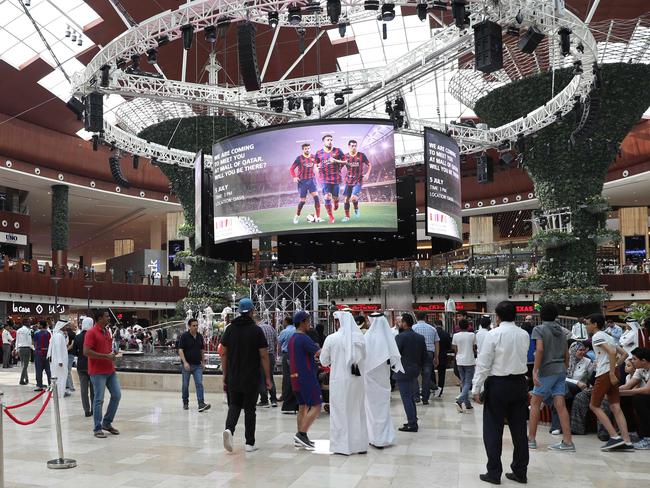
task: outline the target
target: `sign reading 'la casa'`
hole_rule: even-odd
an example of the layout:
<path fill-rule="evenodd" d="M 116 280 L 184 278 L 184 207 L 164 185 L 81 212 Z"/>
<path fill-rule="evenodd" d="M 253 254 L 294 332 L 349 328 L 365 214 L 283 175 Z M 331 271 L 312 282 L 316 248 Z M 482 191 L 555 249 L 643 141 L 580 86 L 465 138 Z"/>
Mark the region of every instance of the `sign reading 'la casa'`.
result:
<path fill-rule="evenodd" d="M 60 305 L 39 303 L 19 302 L 11 302 L 11 314 L 47 315 L 62 314 L 66 314 L 69 308 L 65 305 L 58 304 Z"/>

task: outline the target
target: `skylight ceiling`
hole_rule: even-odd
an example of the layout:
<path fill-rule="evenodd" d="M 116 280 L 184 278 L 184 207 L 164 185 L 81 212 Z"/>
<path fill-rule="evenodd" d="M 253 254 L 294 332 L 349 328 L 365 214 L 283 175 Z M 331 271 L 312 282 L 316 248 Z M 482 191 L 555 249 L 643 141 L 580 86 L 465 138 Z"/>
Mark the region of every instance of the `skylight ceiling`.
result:
<path fill-rule="evenodd" d="M 82 0 L 32 0 L 28 9 L 59 61 L 64 63 L 94 45 L 91 40 L 82 35 L 81 45 L 79 45 L 79 35 L 86 29 L 102 20 L 95 11 Z M 39 57 L 55 68 L 56 64 L 18 0 L 0 0 L 0 58 L 18 70 L 23 69 Z M 72 42 L 73 30 L 78 38 Z M 69 29 L 70 37 L 65 36 Z"/>

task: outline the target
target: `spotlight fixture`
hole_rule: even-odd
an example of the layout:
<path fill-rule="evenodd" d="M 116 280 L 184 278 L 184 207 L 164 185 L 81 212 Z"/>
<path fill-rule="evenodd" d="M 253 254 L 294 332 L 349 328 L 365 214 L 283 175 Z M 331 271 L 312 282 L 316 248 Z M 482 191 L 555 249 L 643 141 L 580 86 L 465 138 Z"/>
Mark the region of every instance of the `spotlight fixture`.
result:
<path fill-rule="evenodd" d="M 295 105 L 295 99 L 292 97 L 288 97 L 287 100 L 287 107 L 289 111 L 291 111 L 295 110 L 296 106 Z"/>
<path fill-rule="evenodd" d="M 509 25 L 506 30 L 506 34 L 513 37 L 519 37 L 520 35 L 520 28 L 514 25 Z"/>
<path fill-rule="evenodd" d="M 77 38 L 77 34 L 76 31 L 73 30 L 72 32 L 71 39 L 72 42 L 76 42 Z"/>
<path fill-rule="evenodd" d="M 158 47 L 161 47 L 169 43 L 169 36 L 165 34 L 160 36 L 156 39 L 158 44 Z"/>
<path fill-rule="evenodd" d="M 571 53 L 570 49 L 571 45 L 571 41 L 570 36 L 572 32 L 571 30 L 563 26 L 558 32 L 560 39 L 561 52 L 564 57 L 569 56 Z"/>
<path fill-rule="evenodd" d="M 259 108 L 263 108 L 267 106 L 268 105 L 267 100 L 263 99 L 258 99 L 257 102 L 257 107 Z"/>
<path fill-rule="evenodd" d="M 158 52 L 156 48 L 152 48 L 146 51 L 147 59 L 148 63 L 153 64 L 157 63 L 157 58 Z"/>
<path fill-rule="evenodd" d="M 65 36 L 66 38 L 70 38 L 71 36 L 71 30 L 70 25 L 67 25 L 66 27 Z"/>
<path fill-rule="evenodd" d="M 524 153 L 526 148 L 526 146 L 525 137 L 523 133 L 519 133 L 517 137 L 516 144 L 516 148 L 519 153 Z"/>
<path fill-rule="evenodd" d="M 288 8 L 288 18 L 289 24 L 295 26 L 299 25 L 302 19 L 301 9 L 298 5 L 294 4 Z"/>
<path fill-rule="evenodd" d="M 452 13 L 456 26 L 460 29 L 464 29 L 469 23 L 469 15 L 466 9 L 466 0 L 452 0 L 451 7 L 452 5 Z"/>
<path fill-rule="evenodd" d="M 100 86 L 104 88 L 108 87 L 110 83 L 110 65 L 106 64 L 100 68 L 101 73 L 101 77 Z"/>
<path fill-rule="evenodd" d="M 339 20 L 341 13 L 341 0 L 327 0 L 327 14 L 333 24 L 337 24 Z"/>
<path fill-rule="evenodd" d="M 524 19 L 523 15 L 520 9 L 515 17 L 515 19 L 518 24 L 522 24 Z"/>
<path fill-rule="evenodd" d="M 325 106 L 326 102 L 326 93 L 322 92 L 319 93 L 320 101 L 320 106 L 323 107 Z"/>
<path fill-rule="evenodd" d="M 532 54 L 546 35 L 535 26 L 532 26 L 523 34 L 518 42 L 518 47 L 523 53 Z"/>
<path fill-rule="evenodd" d="M 584 46 L 581 42 L 576 46 L 576 50 L 582 54 L 584 54 Z"/>
<path fill-rule="evenodd" d="M 394 106 L 394 110 L 400 112 L 406 111 L 405 110 L 405 105 L 404 101 L 402 97 L 399 97 L 395 99 Z"/>
<path fill-rule="evenodd" d="M 277 98 L 271 98 L 269 103 L 271 108 L 277 113 L 282 113 L 282 112 L 284 108 L 284 100 L 281 96 Z"/>
<path fill-rule="evenodd" d="M 78 46 L 82 46 L 83 44 L 83 37 L 80 35 L 79 35 L 77 43 Z"/>
<path fill-rule="evenodd" d="M 379 10 L 379 6 L 380 4 L 379 0 L 367 0 L 365 1 L 364 2 L 364 10 L 372 11 L 376 11 Z"/>
<path fill-rule="evenodd" d="M 343 93 L 339 92 L 336 92 L 334 95 L 334 103 L 337 105 L 343 105 L 344 103 L 344 97 Z"/>
<path fill-rule="evenodd" d="M 392 116 L 393 112 L 392 102 L 389 100 L 388 99 L 385 103 L 385 112 L 390 116 Z"/>
<path fill-rule="evenodd" d="M 131 67 L 133 71 L 138 71 L 140 68 L 140 54 L 133 54 L 131 57 L 132 62 Z"/>
<path fill-rule="evenodd" d="M 306 116 L 310 116 L 312 114 L 313 106 L 313 98 L 311 97 L 305 97 L 302 99 L 304 111 Z"/>
<path fill-rule="evenodd" d="M 391 21 L 394 20 L 395 16 L 395 5 L 391 3 L 386 3 L 382 5 L 381 10 L 381 20 L 385 22 Z"/>
<path fill-rule="evenodd" d="M 344 23 L 342 23 L 338 25 L 338 30 L 341 38 L 345 37 L 347 25 Z"/>
<path fill-rule="evenodd" d="M 117 58 L 116 61 L 116 66 L 118 69 L 122 69 L 124 68 L 126 64 L 126 60 L 123 58 Z"/>
<path fill-rule="evenodd" d="M 135 154 L 134 154 L 132 158 L 133 169 L 136 170 L 139 168 L 139 156 Z"/>
<path fill-rule="evenodd" d="M 247 123 L 246 128 L 249 130 L 251 130 L 255 128 L 254 124 L 254 120 L 252 118 L 248 118 L 246 121 Z"/>
<path fill-rule="evenodd" d="M 427 4 L 425 3 L 419 3 L 417 6 L 417 14 L 418 18 L 422 21 L 426 20 L 427 16 Z"/>
<path fill-rule="evenodd" d="M 205 27 L 204 31 L 204 35 L 205 39 L 207 42 L 212 44 L 216 43 L 217 39 L 217 30 L 216 26 L 211 25 L 213 26 L 209 26 Z"/>
<path fill-rule="evenodd" d="M 24 0 L 24 2 L 23 2 L 25 6 L 26 7 L 30 7 L 31 5 L 31 0 Z"/>
<path fill-rule="evenodd" d="M 269 12 L 268 13 L 268 23 L 271 28 L 274 29 L 278 26 L 279 20 L 279 13 L 276 11 L 271 11 Z"/>
<path fill-rule="evenodd" d="M 573 63 L 574 68 L 573 70 L 573 74 L 575 75 L 578 75 L 583 73 L 582 62 L 581 60 L 578 60 Z"/>
<path fill-rule="evenodd" d="M 183 40 L 183 46 L 185 50 L 191 49 L 194 33 L 194 25 L 188 24 L 181 27 L 182 36 Z"/>

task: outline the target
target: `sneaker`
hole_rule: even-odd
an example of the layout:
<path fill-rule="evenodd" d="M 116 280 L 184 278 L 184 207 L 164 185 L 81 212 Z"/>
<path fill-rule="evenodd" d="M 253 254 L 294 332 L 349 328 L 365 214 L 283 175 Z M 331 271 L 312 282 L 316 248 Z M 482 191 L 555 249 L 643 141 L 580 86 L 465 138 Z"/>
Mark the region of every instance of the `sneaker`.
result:
<path fill-rule="evenodd" d="M 574 452 L 576 451 L 574 443 L 568 444 L 566 444 L 563 440 L 562 442 L 547 446 L 549 450 L 558 451 L 565 451 Z"/>
<path fill-rule="evenodd" d="M 297 215 L 295 215 L 293 219 L 293 223 L 296 224 L 300 223 L 299 222 L 299 216 Z"/>
<path fill-rule="evenodd" d="M 455 402 L 455 403 L 458 413 L 462 413 L 461 414 L 465 411 L 463 409 L 463 404 L 460 402 Z"/>
<path fill-rule="evenodd" d="M 42 387 L 38 387 L 33 390 L 35 392 L 40 392 L 44 390 L 44 388 Z"/>
<path fill-rule="evenodd" d="M 325 222 L 324 221 L 324 219 L 320 217 L 317 217 L 314 221 L 314 222 L 319 223 Z"/>
<path fill-rule="evenodd" d="M 532 450 L 536 450 L 537 449 L 537 445 L 536 440 L 528 440 L 528 448 Z"/>
<path fill-rule="evenodd" d="M 425 405 L 429 405 L 429 401 L 427 400 L 422 400 L 422 404 Z"/>
<path fill-rule="evenodd" d="M 294 443 L 299 445 L 299 447 L 302 447 L 308 449 L 313 449 L 314 447 L 314 443 L 309 439 L 307 435 L 299 432 L 294 435 Z"/>
<path fill-rule="evenodd" d="M 329 222 L 331 224 L 335 223 L 335 219 L 334 217 L 330 217 Z"/>
<path fill-rule="evenodd" d="M 360 211 L 358 208 L 354 210 L 354 216 L 356 219 L 360 218 Z"/>
<path fill-rule="evenodd" d="M 556 436 L 561 434 L 561 430 L 557 429 L 550 431 L 551 435 L 555 435 Z"/>
<path fill-rule="evenodd" d="M 610 438 L 606 443 L 606 444 L 601 447 L 601 451 L 606 451 L 623 450 L 625 447 L 625 442 L 620 436 L 615 438 Z"/>
<path fill-rule="evenodd" d="M 350 218 L 346 216 L 347 217 L 343 217 L 342 220 L 342 222 L 349 222 L 350 220 Z"/>
<path fill-rule="evenodd" d="M 276 402 L 271 402 L 271 406 L 272 408 L 276 408 L 278 407 L 278 403 Z"/>
<path fill-rule="evenodd" d="M 64 398 L 66 397 L 70 397 L 72 394 L 68 391 L 67 390 L 64 394 Z"/>
<path fill-rule="evenodd" d="M 620 450 L 623 452 L 633 452 L 636 450 L 633 443 L 629 442 L 631 443 L 625 443 L 623 449 Z"/>
<path fill-rule="evenodd" d="M 210 409 L 211 407 L 211 405 L 206 403 L 202 403 L 201 405 L 200 403 L 198 410 L 199 412 L 203 412 Z"/>
<path fill-rule="evenodd" d="M 94 432 L 94 437 L 99 438 L 105 438 L 107 437 L 105 433 L 101 430 L 99 430 Z"/>
<path fill-rule="evenodd" d="M 259 450 L 259 448 L 254 445 L 250 445 L 246 444 L 245 449 L 245 450 L 247 453 L 251 453 Z"/>
<path fill-rule="evenodd" d="M 184 403 L 183 406 L 183 410 L 187 410 L 189 409 L 189 405 L 188 403 Z"/>
<path fill-rule="evenodd" d="M 650 438 L 646 437 L 647 438 L 642 438 L 637 442 L 633 444 L 634 449 L 639 450 L 650 450 Z"/>
<path fill-rule="evenodd" d="M 223 445 L 225 450 L 229 452 L 233 452 L 233 435 L 231 431 L 227 429 L 223 431 Z"/>
<path fill-rule="evenodd" d="M 465 404 L 465 410 L 473 410 L 474 408 L 471 404 L 467 404 L 466 406 Z"/>
<path fill-rule="evenodd" d="M 270 408 L 270 404 L 267 402 L 264 403 L 260 402 L 256 404 L 258 405 L 256 406 L 263 408 Z"/>

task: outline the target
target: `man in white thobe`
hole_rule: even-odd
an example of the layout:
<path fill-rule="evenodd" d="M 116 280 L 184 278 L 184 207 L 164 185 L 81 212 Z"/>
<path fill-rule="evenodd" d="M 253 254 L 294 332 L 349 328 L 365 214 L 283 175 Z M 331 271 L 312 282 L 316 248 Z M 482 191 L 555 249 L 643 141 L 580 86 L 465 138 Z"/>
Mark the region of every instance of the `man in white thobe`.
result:
<path fill-rule="evenodd" d="M 371 324 L 365 336 L 366 359 L 364 364 L 365 402 L 369 440 L 370 444 L 378 448 L 383 448 L 394 443 L 395 435 L 395 430 L 390 411 L 391 388 L 390 379 L 390 370 L 404 372 L 399 351 L 393 334 L 390 329 L 387 318 L 381 313 L 371 314 L 370 320 Z"/>
<path fill-rule="evenodd" d="M 52 377 L 57 379 L 57 387 L 59 397 L 70 396 L 70 393 L 66 392 L 66 384 L 68 373 L 68 368 L 67 329 L 68 323 L 64 321 L 58 321 L 55 326 L 49 345 L 47 354 L 47 358 L 51 363 L 50 367 Z"/>
<path fill-rule="evenodd" d="M 357 326 L 352 315 L 348 312 L 334 312 L 335 324 L 338 320 L 339 327 L 337 332 L 328 336 L 325 341 L 319 358 L 322 365 L 331 367 L 329 388 L 330 410 L 330 451 L 336 454 L 349 455 L 359 453 L 366 453 L 369 445 L 364 402 L 365 398 L 364 392 L 363 365 L 365 354 L 365 344 L 364 337 Z"/>

